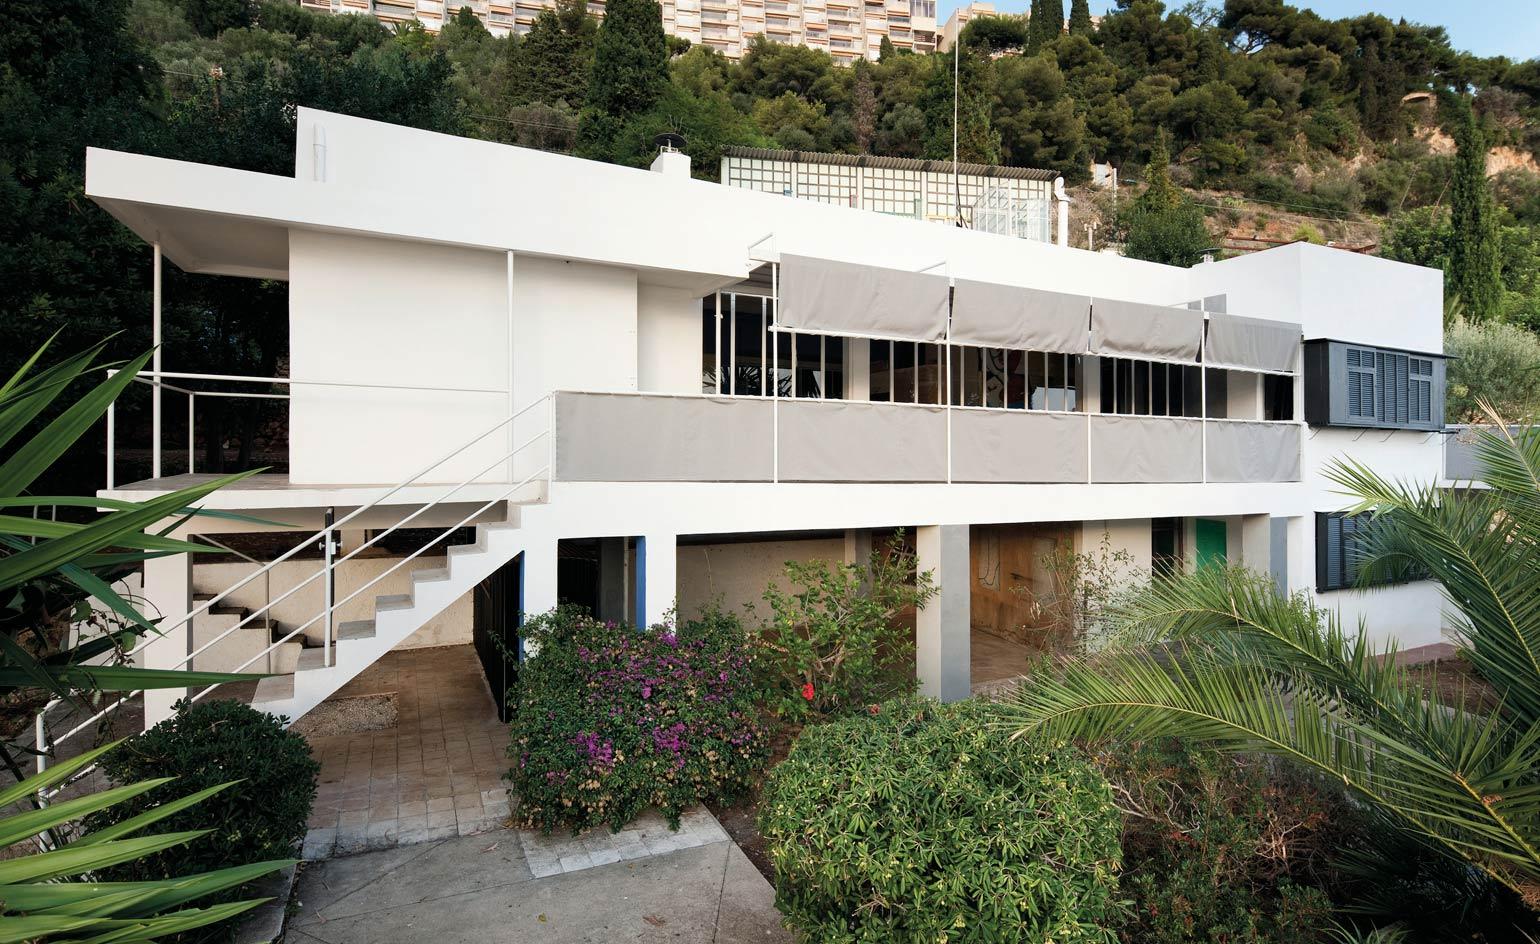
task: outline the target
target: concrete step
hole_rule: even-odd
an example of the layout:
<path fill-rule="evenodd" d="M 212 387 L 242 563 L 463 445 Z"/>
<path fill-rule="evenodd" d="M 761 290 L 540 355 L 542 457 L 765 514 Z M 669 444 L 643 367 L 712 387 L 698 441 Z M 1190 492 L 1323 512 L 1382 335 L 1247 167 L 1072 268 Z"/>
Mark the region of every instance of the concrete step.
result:
<path fill-rule="evenodd" d="M 325 668 L 326 647 L 309 647 L 303 649 L 297 660 L 296 672 L 302 672 Z M 334 650 L 333 655 L 333 662 L 336 663 L 336 654 Z"/>
<path fill-rule="evenodd" d="M 258 681 L 252 703 L 253 707 L 259 707 L 265 704 L 291 700 L 294 694 L 294 674 L 284 674 L 266 677 Z"/>
<path fill-rule="evenodd" d="M 298 661 L 304 649 L 303 643 L 297 639 L 280 644 L 270 653 L 271 667 L 270 671 L 278 675 L 292 676 L 298 667 Z"/>
<path fill-rule="evenodd" d="M 370 639 L 375 636 L 375 620 L 369 620 L 346 621 L 339 625 L 336 636 L 339 641 L 344 640 Z"/>
<path fill-rule="evenodd" d="M 414 582 L 431 582 L 446 581 L 450 579 L 450 573 L 448 568 L 434 568 L 430 569 L 415 570 L 412 574 L 412 578 Z"/>
<path fill-rule="evenodd" d="M 413 598 L 411 594 L 377 595 L 375 608 L 377 612 L 393 610 L 407 609 L 413 607 Z"/>

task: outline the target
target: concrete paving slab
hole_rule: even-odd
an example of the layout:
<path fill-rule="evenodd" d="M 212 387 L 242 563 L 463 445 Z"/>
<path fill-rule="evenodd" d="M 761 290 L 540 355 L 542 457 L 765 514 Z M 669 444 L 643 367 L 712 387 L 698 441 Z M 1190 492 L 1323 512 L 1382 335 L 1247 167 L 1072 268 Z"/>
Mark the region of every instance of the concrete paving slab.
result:
<path fill-rule="evenodd" d="M 433 900 L 461 893 L 470 893 L 529 880 L 531 876 L 515 834 L 505 830 L 498 834 L 442 840 L 411 846 L 400 846 L 368 854 L 309 864 L 299 884 L 298 897 L 303 909 L 290 922 L 291 929 L 340 918 L 369 913 L 409 903 Z"/>
<path fill-rule="evenodd" d="M 597 944 L 601 942 L 709 942 L 719 944 L 789 944 L 793 938 L 780 927 L 771 889 L 732 841 L 720 841 L 635 860 L 617 862 L 539 879 L 483 859 L 489 838 L 515 836 L 510 830 L 484 836 L 447 840 L 412 858 L 392 861 L 388 872 L 360 885 L 369 861 L 388 852 L 323 863 L 306 873 L 300 896 L 311 899 L 289 929 L 290 940 L 310 944 L 369 944 L 527 942 L 542 944 Z M 351 884 L 353 890 L 314 909 L 315 894 L 306 890 L 329 875 L 338 885 Z M 502 852 L 500 862 L 507 864 L 522 853 Z M 488 872 L 505 880 L 491 885 Z M 481 888 L 471 889 L 466 883 L 480 880 Z"/>

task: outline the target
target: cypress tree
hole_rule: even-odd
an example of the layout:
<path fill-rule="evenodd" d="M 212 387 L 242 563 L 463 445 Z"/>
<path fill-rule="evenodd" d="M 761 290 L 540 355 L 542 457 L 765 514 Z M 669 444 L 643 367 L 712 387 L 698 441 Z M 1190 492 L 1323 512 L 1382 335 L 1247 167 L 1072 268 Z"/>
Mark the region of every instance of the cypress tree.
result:
<path fill-rule="evenodd" d="M 659 4 L 654 0 L 609 0 L 604 18 L 597 32 L 588 89 L 580 125 L 580 150 L 585 156 L 606 160 L 612 152 L 614 136 L 628 119 L 647 111 L 659 100 L 668 86 L 667 48 Z"/>
<path fill-rule="evenodd" d="M 1033 0 L 1028 24 L 1027 47 L 1027 55 L 1033 55 L 1054 42 L 1062 32 L 1064 24 L 1064 14 L 1062 0 Z"/>
<path fill-rule="evenodd" d="M 1071 0 L 1068 31 L 1072 35 L 1084 35 L 1089 36 L 1095 31 L 1089 7 L 1088 0 Z"/>
<path fill-rule="evenodd" d="M 1459 298 L 1468 317 L 1477 321 L 1486 320 L 1497 313 L 1502 293 L 1498 222 L 1494 200 L 1486 179 L 1486 142 L 1469 100 L 1463 97 L 1458 100 L 1453 137 L 1457 147 L 1451 187 L 1451 239 L 1449 261 L 1449 293 Z"/>

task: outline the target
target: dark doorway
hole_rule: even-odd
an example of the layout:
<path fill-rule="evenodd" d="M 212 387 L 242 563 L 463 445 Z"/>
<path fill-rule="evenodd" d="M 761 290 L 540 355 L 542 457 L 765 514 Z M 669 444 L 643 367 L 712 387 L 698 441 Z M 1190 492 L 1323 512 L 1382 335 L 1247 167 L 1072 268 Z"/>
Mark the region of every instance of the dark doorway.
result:
<path fill-rule="evenodd" d="M 1182 544 L 1181 539 L 1182 523 L 1180 518 L 1156 518 L 1151 520 L 1153 575 L 1159 577 L 1171 577 L 1182 571 Z"/>
<path fill-rule="evenodd" d="M 557 597 L 561 604 L 581 606 L 592 614 L 599 614 L 599 543 L 597 539 L 561 539 L 558 544 Z"/>
<path fill-rule="evenodd" d="M 520 624 L 522 555 L 506 563 L 477 586 L 473 595 L 473 643 L 497 707 L 499 720 L 509 721 L 509 693 L 517 681 L 520 652 L 519 628 Z"/>

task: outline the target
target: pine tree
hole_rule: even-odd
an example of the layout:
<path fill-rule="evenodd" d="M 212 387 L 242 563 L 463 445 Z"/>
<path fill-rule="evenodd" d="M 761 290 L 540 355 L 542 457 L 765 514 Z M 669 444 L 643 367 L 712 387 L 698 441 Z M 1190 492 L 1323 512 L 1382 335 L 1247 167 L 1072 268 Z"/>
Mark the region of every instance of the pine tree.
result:
<path fill-rule="evenodd" d="M 1061 35 L 1064 25 L 1064 14 L 1062 0 L 1033 0 L 1028 24 L 1027 55 L 1033 55 L 1050 45 Z"/>
<path fill-rule="evenodd" d="M 1157 135 L 1144 171 L 1146 188 L 1136 200 L 1136 206 L 1146 209 L 1170 210 L 1182 203 L 1182 195 L 1169 176 L 1169 153 L 1166 132 L 1162 129 Z"/>
<path fill-rule="evenodd" d="M 1088 0 L 1071 0 L 1068 31 L 1072 35 L 1083 35 L 1090 36 L 1094 31 L 1094 26 L 1089 8 Z"/>
<path fill-rule="evenodd" d="M 508 47 L 511 59 L 512 99 L 515 104 L 543 103 L 549 105 L 565 104 L 576 110 L 584 104 L 594 52 L 597 20 L 586 12 L 586 0 L 557 0 L 555 8 L 543 10 L 536 18 L 533 27 L 523 40 Z"/>
<path fill-rule="evenodd" d="M 1457 147 L 1451 187 L 1451 239 L 1449 265 L 1450 294 L 1460 299 L 1468 318 L 1479 322 L 1496 315 L 1503 294 L 1497 213 L 1492 194 L 1486 179 L 1486 142 L 1469 100 L 1461 97 L 1456 106 L 1454 137 Z"/>
<path fill-rule="evenodd" d="M 851 124 L 856 150 L 860 153 L 869 153 L 875 135 L 878 107 L 870 64 L 867 60 L 861 59 L 854 64 L 855 77 L 851 95 Z"/>
<path fill-rule="evenodd" d="M 612 153 L 614 136 L 627 120 L 648 110 L 660 99 L 668 86 L 667 48 L 659 4 L 654 0 L 608 0 L 605 17 L 598 29 L 589 84 L 580 126 L 580 150 L 586 156 L 604 160 Z"/>

